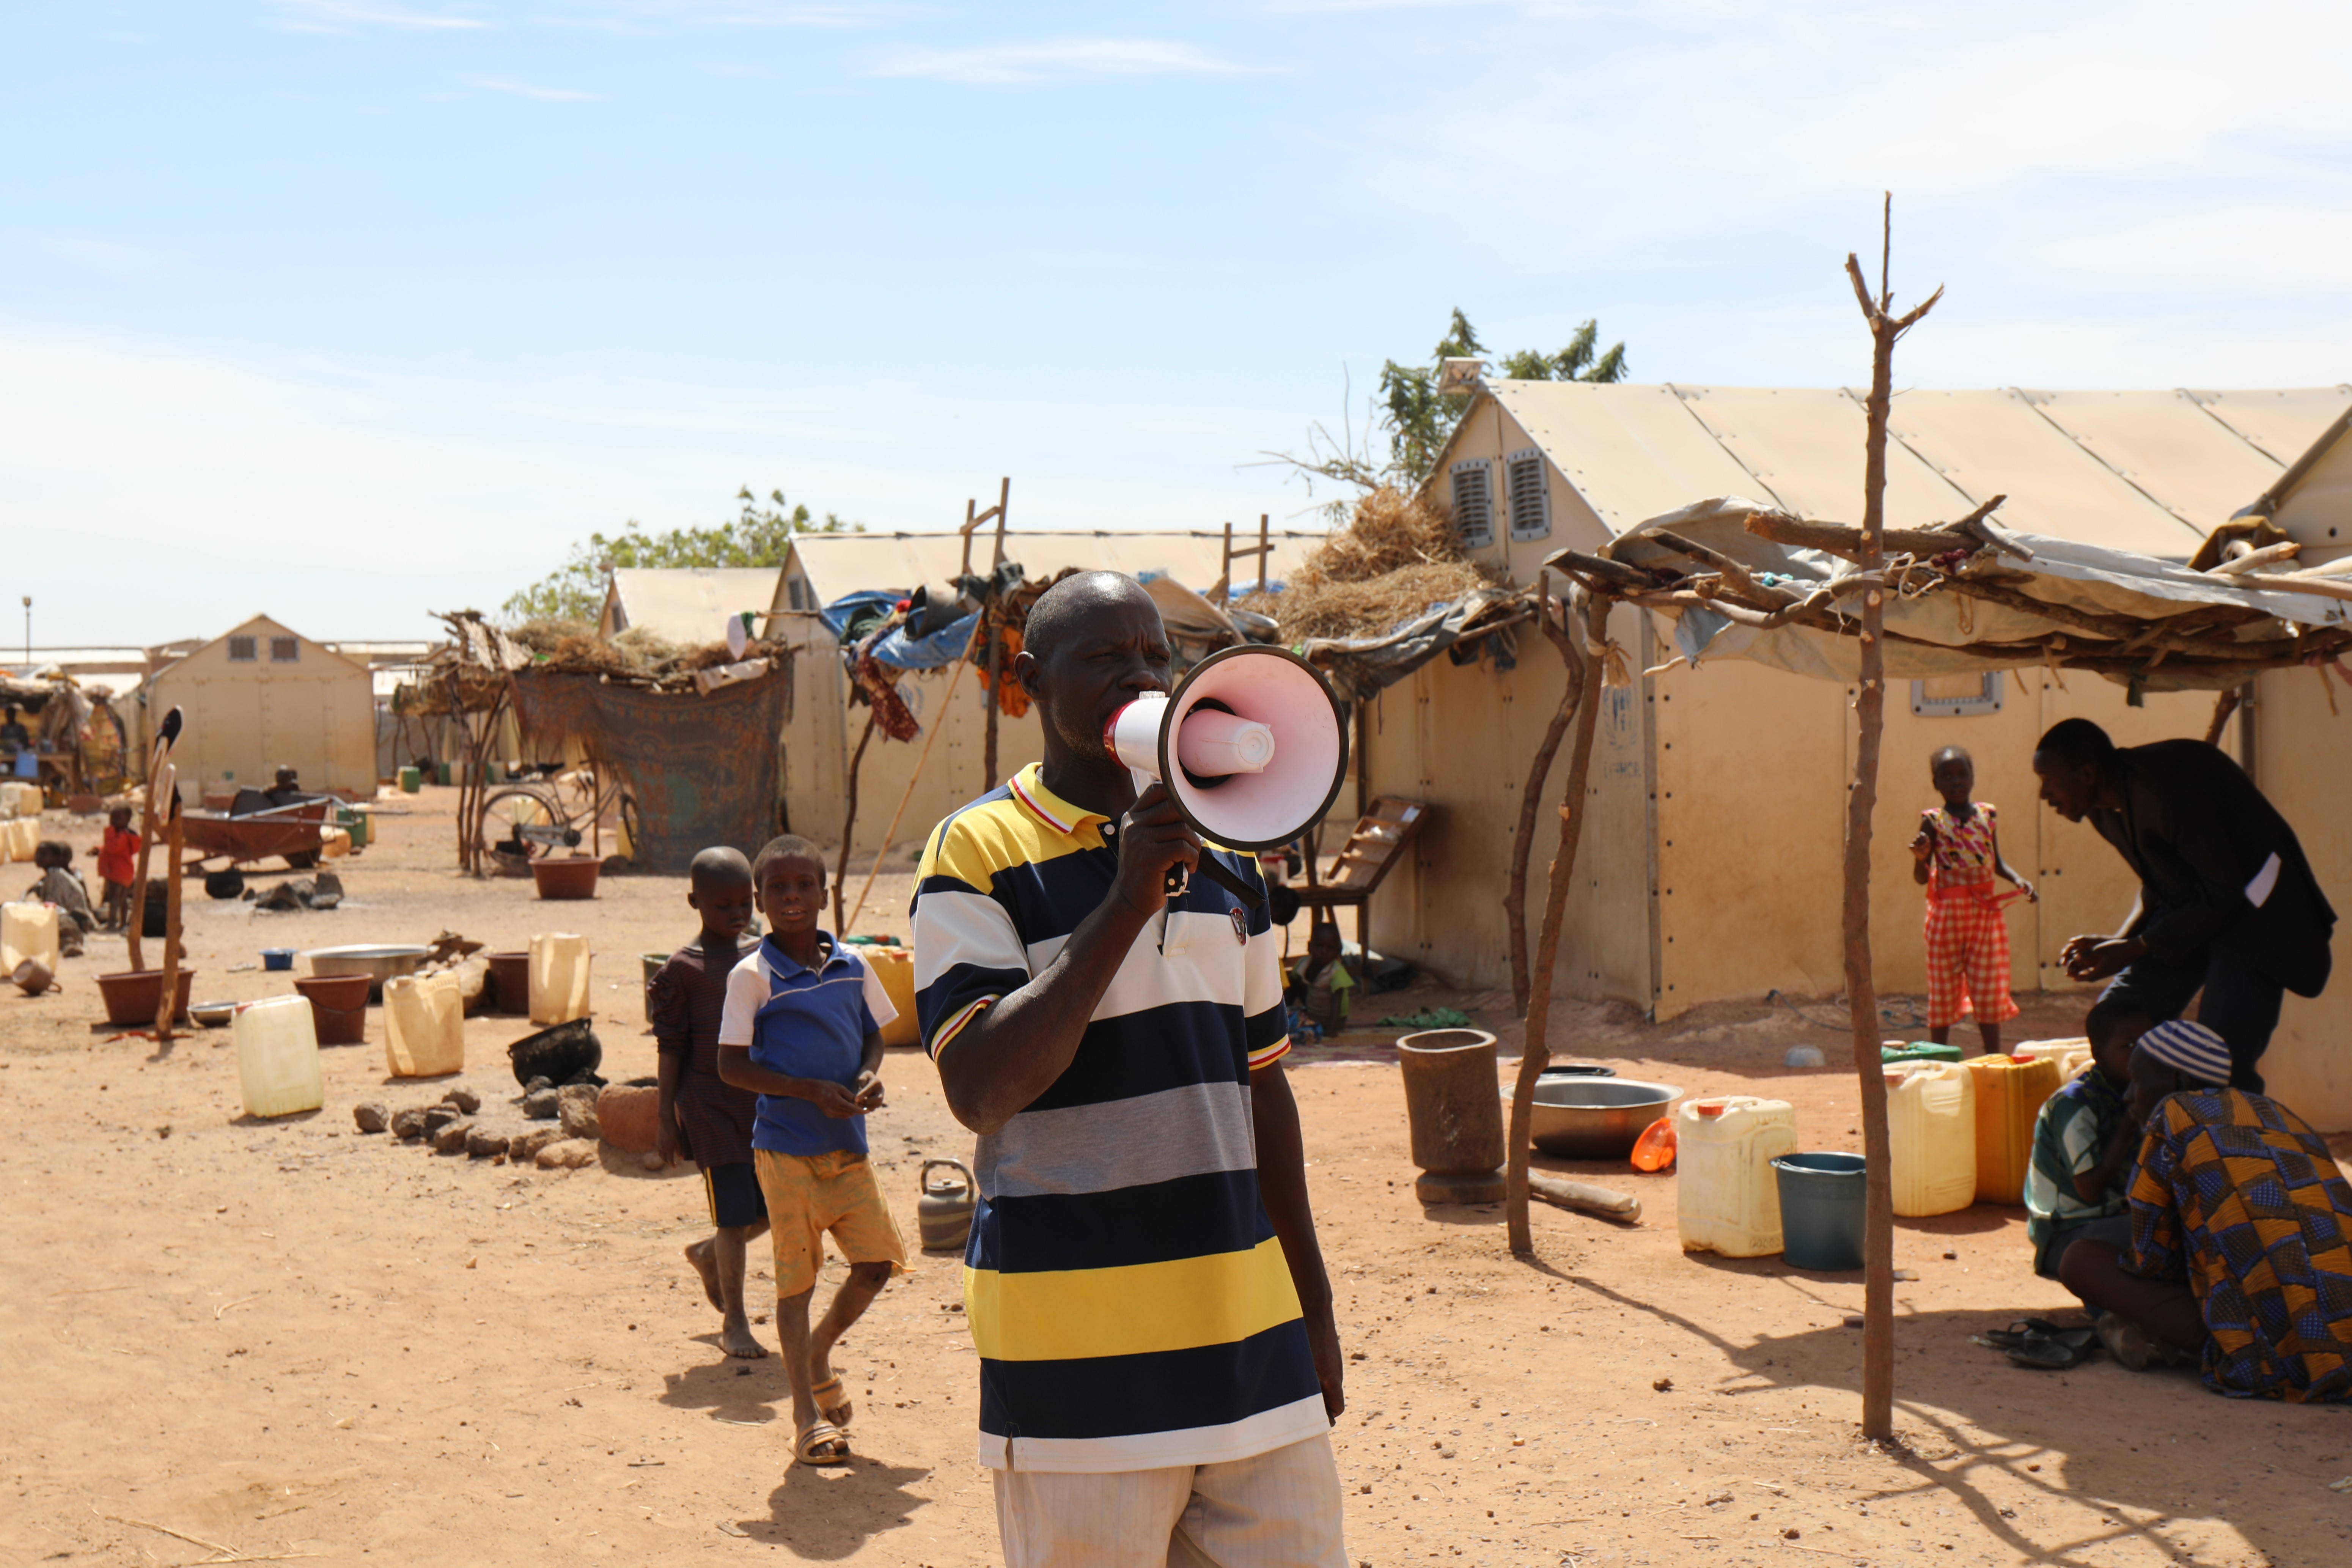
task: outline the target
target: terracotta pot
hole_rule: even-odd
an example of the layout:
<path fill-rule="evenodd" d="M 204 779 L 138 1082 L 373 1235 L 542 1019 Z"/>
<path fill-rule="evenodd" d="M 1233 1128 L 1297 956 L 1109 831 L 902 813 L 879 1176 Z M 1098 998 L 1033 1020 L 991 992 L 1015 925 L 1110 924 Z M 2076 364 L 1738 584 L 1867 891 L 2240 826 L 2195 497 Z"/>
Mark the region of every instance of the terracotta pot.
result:
<path fill-rule="evenodd" d="M 162 970 L 142 970 L 96 976 L 109 1023 L 118 1026 L 152 1026 L 162 997 Z M 177 973 L 174 1019 L 185 1017 L 195 972 L 184 968 Z"/>
<path fill-rule="evenodd" d="M 539 895 L 542 900 L 593 900 L 602 862 L 594 857 L 548 858 L 533 860 L 531 867 Z"/>
<path fill-rule="evenodd" d="M 372 977 L 362 974 L 303 976 L 294 980 L 296 991 L 311 1001 L 317 1042 L 320 1045 L 362 1044 L 365 1039 L 365 1011 Z"/>
<path fill-rule="evenodd" d="M 490 1006 L 497 1014 L 527 1016 L 529 1010 L 529 954 L 527 951 L 486 953 L 489 973 Z"/>

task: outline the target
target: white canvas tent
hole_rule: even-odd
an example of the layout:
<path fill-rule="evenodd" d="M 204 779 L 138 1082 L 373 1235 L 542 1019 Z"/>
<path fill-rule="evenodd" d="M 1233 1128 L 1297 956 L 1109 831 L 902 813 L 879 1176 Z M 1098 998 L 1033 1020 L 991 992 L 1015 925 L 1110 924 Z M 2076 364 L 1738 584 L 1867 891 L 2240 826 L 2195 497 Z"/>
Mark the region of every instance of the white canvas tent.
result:
<path fill-rule="evenodd" d="M 1585 835 L 1555 984 L 1566 994 L 1625 1001 L 1664 1018 L 1708 1001 L 1840 991 L 1839 886 L 1843 806 L 1853 747 L 1850 689 L 1732 659 L 1701 660 L 1602 693 Z M 1707 497 L 1748 496 L 1801 516 L 1856 521 L 1864 431 L 1860 395 L 1834 389 L 1738 389 L 1489 381 L 1475 399 L 1430 480 L 1470 534 L 1472 553 L 1525 584 L 1554 549 L 1598 550 L 1625 531 Z M 2007 524 L 2056 540 L 2185 562 L 2207 532 L 2274 484 L 2352 403 L 2352 386 L 2287 392 L 1908 392 L 1895 398 L 1886 501 L 1889 528 L 1917 529 L 1960 517 L 2000 492 Z M 1410 863 L 1393 873 L 1371 909 L 1371 942 L 1472 986 L 1507 986 L 1507 939 L 1499 906 L 1527 761 L 1558 702 L 1563 676 L 1550 651 L 1524 637 L 1516 669 L 1433 661 L 1381 695 L 1367 716 L 1369 788 L 1437 806 Z M 2043 889 L 2039 906 L 2011 906 L 2013 986 L 2064 988 L 2055 951 L 2072 934 L 2112 928 L 2130 903 L 2129 873 L 2094 833 L 2038 808 L 2029 761 L 2032 740 L 2058 718 L 2090 716 L 2125 744 L 2206 731 L 2212 696 L 2150 690 L 2135 708 L 2124 685 L 2029 666 L 1994 675 L 1920 676 L 1889 702 L 1877 841 L 1901 844 L 1910 815 L 1933 802 L 1925 760 L 1939 745 L 1962 744 L 1976 755 L 1980 795 L 2000 806 L 2004 852 Z M 2352 827 L 2330 848 L 2341 804 L 2302 799 L 2295 752 L 2328 714 L 2317 679 L 2301 670 L 2261 678 L 2261 701 L 2223 734 L 2303 834 L 2323 879 L 2352 910 Z M 1874 868 L 1872 939 L 1883 993 L 1922 992 L 1918 895 L 1898 855 Z M 1669 623 L 1621 607 L 1611 627 L 1638 673 L 1675 655 Z M 2288 1083 L 2317 1049 L 2297 1043 L 2334 1003 L 2291 1004 L 2275 1058 Z M 2336 1089 L 2314 1082 L 2295 1102 L 2352 1127 L 2352 1072 Z M 1555 814 L 1542 811 L 1531 858 L 1542 866 L 1558 837 Z M 2352 748 L 2352 715 L 2328 739 Z M 2282 729 L 2281 683 L 2297 717 Z"/>

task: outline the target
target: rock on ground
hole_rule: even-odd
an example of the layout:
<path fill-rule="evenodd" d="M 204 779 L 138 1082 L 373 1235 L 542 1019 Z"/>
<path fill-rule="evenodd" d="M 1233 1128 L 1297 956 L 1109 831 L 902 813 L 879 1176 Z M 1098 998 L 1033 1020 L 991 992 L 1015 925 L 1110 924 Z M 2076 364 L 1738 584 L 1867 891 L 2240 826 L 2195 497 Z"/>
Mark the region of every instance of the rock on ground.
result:
<path fill-rule="evenodd" d="M 650 1153 L 656 1146 L 659 1091 L 656 1088 L 612 1085 L 604 1088 L 597 1097 L 595 1111 L 602 1138 L 625 1152 Z"/>
<path fill-rule="evenodd" d="M 560 1091 L 559 1118 L 562 1130 L 568 1138 L 595 1140 L 601 1136 L 596 1100 L 598 1090 L 592 1086 L 567 1086 Z"/>
<path fill-rule="evenodd" d="M 432 1134 L 436 1152 L 451 1155 L 467 1150 L 468 1137 L 474 1129 L 470 1121 L 459 1120 L 447 1122 Z"/>
<path fill-rule="evenodd" d="M 365 1102 L 353 1106 L 353 1118 L 359 1131 L 365 1133 L 376 1133 L 385 1131 L 391 1123 L 391 1113 L 388 1107 L 382 1102 Z"/>
<path fill-rule="evenodd" d="M 536 1166 L 542 1169 L 580 1168 L 594 1163 L 597 1158 L 597 1146 L 593 1142 L 583 1139 L 566 1139 L 548 1145 L 540 1150 L 535 1158 Z"/>
<path fill-rule="evenodd" d="M 466 1113 L 455 1106 L 445 1102 L 424 1108 L 424 1131 L 427 1136 L 436 1136 L 448 1126 L 463 1119 Z"/>
<path fill-rule="evenodd" d="M 453 1105 L 467 1115 L 471 1115 L 479 1111 L 482 1103 L 480 1095 L 472 1089 L 462 1088 L 452 1088 L 443 1096 L 443 1103 Z"/>
<path fill-rule="evenodd" d="M 558 1117 L 560 1109 L 559 1091 L 551 1086 L 529 1091 L 523 1096 L 522 1104 L 523 1112 L 527 1119 L 538 1121 L 553 1121 Z"/>
<path fill-rule="evenodd" d="M 513 1136 L 509 1140 L 507 1151 L 510 1162 L 518 1164 L 530 1163 L 541 1150 L 562 1140 L 564 1136 L 560 1128 L 543 1127 Z"/>
<path fill-rule="evenodd" d="M 402 1108 L 391 1117 L 390 1131 L 404 1141 L 415 1140 L 424 1136 L 427 1130 L 425 1107 Z"/>
<path fill-rule="evenodd" d="M 509 1141 L 509 1134 L 476 1125 L 471 1127 L 467 1134 L 465 1146 L 469 1157 L 476 1159 L 488 1158 L 507 1153 Z"/>

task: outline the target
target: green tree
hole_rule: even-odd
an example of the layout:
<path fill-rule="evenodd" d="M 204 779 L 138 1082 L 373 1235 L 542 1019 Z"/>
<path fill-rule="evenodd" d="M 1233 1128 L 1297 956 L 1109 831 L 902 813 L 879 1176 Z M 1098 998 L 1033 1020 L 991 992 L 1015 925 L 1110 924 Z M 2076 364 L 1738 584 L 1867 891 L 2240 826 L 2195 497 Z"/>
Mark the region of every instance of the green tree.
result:
<path fill-rule="evenodd" d="M 1448 329 L 1426 365 L 1408 366 L 1386 361 L 1381 376 L 1381 395 L 1391 443 L 1391 478 L 1403 488 L 1415 488 L 1426 479 L 1472 400 L 1468 394 L 1439 394 L 1441 362 L 1449 357 L 1484 357 L 1486 352 L 1461 309 L 1453 310 Z M 1586 320 L 1567 346 L 1555 353 L 1527 349 L 1502 356 L 1503 374 L 1507 379 L 1612 383 L 1623 380 L 1628 366 L 1622 342 L 1597 356 L 1598 320 Z"/>
<path fill-rule="evenodd" d="M 1347 484 L 1361 493 L 1386 485 L 1409 491 L 1424 482 L 1473 399 L 1468 393 L 1440 394 L 1442 365 L 1446 358 L 1486 357 L 1488 352 L 1463 311 L 1457 307 L 1426 365 L 1385 361 L 1360 447 L 1351 420 L 1338 439 L 1319 422 L 1309 429 L 1307 455 L 1268 452 L 1268 459 L 1295 468 L 1311 489 L 1317 479 Z M 1510 379 L 1612 383 L 1623 380 L 1628 364 L 1622 342 L 1599 353 L 1597 320 L 1587 320 L 1558 353 L 1527 350 L 1501 356 L 1502 375 Z M 1342 498 L 1326 507 L 1336 523 L 1346 521 L 1349 503 Z M 1373 454 L 1374 434 L 1386 434 L 1390 450 L 1384 461 Z"/>
<path fill-rule="evenodd" d="M 649 534 L 634 519 L 614 536 L 596 531 L 573 548 L 560 568 L 509 597 L 501 608 L 510 623 L 539 619 L 595 619 L 601 612 L 608 571 L 631 568 L 718 568 L 780 566 L 787 560 L 793 534 L 864 532 L 864 525 L 828 513 L 819 523 L 805 504 L 789 505 L 781 490 L 772 490 L 765 504 L 746 487 L 739 490 L 739 517 L 709 527 L 685 527 Z"/>

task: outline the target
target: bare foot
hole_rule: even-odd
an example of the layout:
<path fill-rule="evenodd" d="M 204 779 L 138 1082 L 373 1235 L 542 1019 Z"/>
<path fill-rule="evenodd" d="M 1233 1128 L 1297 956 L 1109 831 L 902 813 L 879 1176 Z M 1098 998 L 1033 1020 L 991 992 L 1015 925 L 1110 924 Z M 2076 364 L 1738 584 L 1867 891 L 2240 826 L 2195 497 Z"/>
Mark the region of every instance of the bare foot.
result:
<path fill-rule="evenodd" d="M 684 1256 L 700 1277 L 709 1303 L 714 1310 L 724 1311 L 725 1306 L 720 1289 L 712 1240 L 707 1238 L 683 1248 Z"/>
<path fill-rule="evenodd" d="M 728 1356 L 747 1360 L 765 1357 L 769 1352 L 754 1334 L 749 1323 L 740 1316 L 722 1326 L 720 1346 Z"/>

